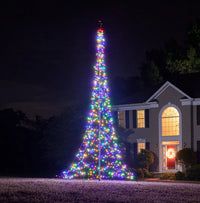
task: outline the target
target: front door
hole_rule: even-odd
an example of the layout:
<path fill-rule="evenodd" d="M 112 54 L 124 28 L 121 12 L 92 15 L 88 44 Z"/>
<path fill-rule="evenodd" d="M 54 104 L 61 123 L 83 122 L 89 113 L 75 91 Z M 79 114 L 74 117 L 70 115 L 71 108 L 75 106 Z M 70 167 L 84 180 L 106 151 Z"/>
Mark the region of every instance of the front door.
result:
<path fill-rule="evenodd" d="M 176 162 L 175 158 L 176 154 L 179 150 L 179 142 L 175 141 L 169 141 L 168 143 L 167 141 L 165 145 L 162 145 L 162 162 L 161 164 L 163 173 L 164 172 L 174 172 L 178 170 L 182 171 L 182 170 L 181 166 L 177 163 Z M 165 143 L 164 141 L 163 143 Z"/>
<path fill-rule="evenodd" d="M 175 153 L 176 155 L 175 150 L 175 145 L 168 145 L 167 147 L 166 154 L 166 158 L 167 164 L 166 162 L 167 170 L 174 170 L 175 168 Z"/>

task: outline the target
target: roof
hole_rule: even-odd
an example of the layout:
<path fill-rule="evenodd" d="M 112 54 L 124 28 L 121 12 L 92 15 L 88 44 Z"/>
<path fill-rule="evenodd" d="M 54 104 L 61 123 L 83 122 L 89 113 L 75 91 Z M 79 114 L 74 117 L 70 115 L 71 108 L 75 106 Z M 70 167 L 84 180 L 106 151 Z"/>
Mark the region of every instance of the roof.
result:
<path fill-rule="evenodd" d="M 131 96 L 122 98 L 118 101 L 117 100 L 117 105 L 124 104 L 141 103 L 145 102 L 148 98 L 152 96 L 164 83 L 157 85 L 153 87 L 138 89 L 138 90 L 133 92 Z"/>
<path fill-rule="evenodd" d="M 150 102 L 156 100 L 158 96 L 164 92 L 168 87 L 170 87 L 174 89 L 181 94 L 182 94 L 182 99 L 192 99 L 191 97 L 184 92 L 168 81 L 164 83 L 150 98 L 147 98 L 149 99 L 145 102 Z"/>

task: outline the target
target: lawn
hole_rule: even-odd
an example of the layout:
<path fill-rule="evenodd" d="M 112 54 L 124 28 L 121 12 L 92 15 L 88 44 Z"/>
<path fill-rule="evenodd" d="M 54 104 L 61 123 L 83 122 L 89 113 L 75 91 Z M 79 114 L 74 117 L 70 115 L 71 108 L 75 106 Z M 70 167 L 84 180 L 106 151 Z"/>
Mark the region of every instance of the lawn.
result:
<path fill-rule="evenodd" d="M 15 178 L 0 178 L 0 202 L 21 202 L 19 203 L 28 202 L 28 203 L 35 202 L 71 202 L 119 202 L 200 202 L 200 184 L 186 183 L 177 183 L 157 182 L 135 181 L 99 181 L 77 180 L 48 179 Z"/>

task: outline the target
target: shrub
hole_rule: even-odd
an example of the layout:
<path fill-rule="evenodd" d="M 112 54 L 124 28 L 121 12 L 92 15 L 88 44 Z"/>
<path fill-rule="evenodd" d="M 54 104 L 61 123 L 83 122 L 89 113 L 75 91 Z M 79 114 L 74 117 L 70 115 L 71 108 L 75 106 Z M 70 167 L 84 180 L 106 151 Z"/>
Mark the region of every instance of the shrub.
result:
<path fill-rule="evenodd" d="M 145 168 L 141 169 L 143 170 L 144 176 L 146 178 L 152 178 L 153 177 L 151 173 Z"/>
<path fill-rule="evenodd" d="M 152 152 L 146 149 L 142 149 L 140 153 L 138 155 L 137 153 L 136 161 L 139 167 L 149 169 L 150 165 L 154 163 L 154 156 Z"/>
<path fill-rule="evenodd" d="M 133 172 L 136 180 L 143 179 L 144 179 L 144 173 L 142 169 L 143 168 L 138 168 L 140 169 L 132 169 Z"/>
<path fill-rule="evenodd" d="M 195 165 L 190 168 L 186 171 L 187 179 L 192 180 L 200 180 L 200 164 L 196 165 Z"/>
<path fill-rule="evenodd" d="M 163 180 L 174 180 L 175 178 L 175 174 L 173 173 L 164 173 L 160 175 L 160 179 Z"/>
<path fill-rule="evenodd" d="M 137 168 L 138 178 L 140 179 L 144 179 L 144 173 L 142 169 L 143 168 L 139 168 L 138 170 Z"/>
<path fill-rule="evenodd" d="M 168 173 L 164 173 L 160 175 L 160 179 L 162 180 L 169 179 L 169 174 Z"/>
<path fill-rule="evenodd" d="M 179 171 L 175 173 L 175 179 L 178 180 L 185 180 L 186 178 L 186 174 L 183 172 Z"/>
<path fill-rule="evenodd" d="M 177 152 L 176 156 L 176 160 L 180 162 L 181 164 L 185 166 L 186 170 L 187 169 L 193 165 L 196 164 L 197 160 L 195 152 L 190 148 L 185 148 Z"/>

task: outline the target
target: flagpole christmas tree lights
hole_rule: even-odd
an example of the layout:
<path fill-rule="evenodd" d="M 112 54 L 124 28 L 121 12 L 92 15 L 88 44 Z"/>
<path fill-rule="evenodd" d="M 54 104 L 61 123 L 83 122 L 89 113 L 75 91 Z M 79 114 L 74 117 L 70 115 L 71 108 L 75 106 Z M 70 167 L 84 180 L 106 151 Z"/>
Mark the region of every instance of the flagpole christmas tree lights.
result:
<path fill-rule="evenodd" d="M 94 76 L 90 110 L 89 115 L 87 118 L 87 124 L 85 133 L 83 137 L 83 142 L 76 155 L 74 161 L 70 167 L 70 169 L 65 171 L 61 174 L 61 177 L 67 179 L 83 178 L 92 179 L 122 179 L 133 180 L 134 178 L 133 174 L 127 170 L 126 166 L 122 162 L 122 155 L 118 145 L 114 127 L 113 123 L 113 119 L 111 109 L 111 104 L 109 95 L 109 91 L 107 82 L 106 67 L 104 60 L 104 54 L 105 44 L 104 31 L 102 27 L 102 23 L 99 21 L 99 27 L 97 31 L 96 46 L 97 50 L 96 55 L 96 64 L 94 67 Z"/>

